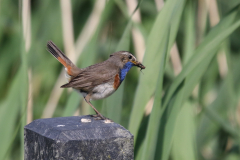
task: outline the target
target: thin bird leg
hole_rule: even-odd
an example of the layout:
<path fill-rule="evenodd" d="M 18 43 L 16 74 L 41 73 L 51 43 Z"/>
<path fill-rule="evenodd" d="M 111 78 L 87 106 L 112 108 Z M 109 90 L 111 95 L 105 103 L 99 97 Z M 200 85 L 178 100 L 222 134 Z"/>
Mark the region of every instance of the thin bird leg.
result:
<path fill-rule="evenodd" d="M 90 105 L 99 117 L 101 117 L 101 119 L 105 120 L 106 118 L 102 116 L 100 112 L 98 111 L 97 110 L 91 103 L 88 98 L 88 96 L 87 96 L 84 98 L 86 102 Z"/>

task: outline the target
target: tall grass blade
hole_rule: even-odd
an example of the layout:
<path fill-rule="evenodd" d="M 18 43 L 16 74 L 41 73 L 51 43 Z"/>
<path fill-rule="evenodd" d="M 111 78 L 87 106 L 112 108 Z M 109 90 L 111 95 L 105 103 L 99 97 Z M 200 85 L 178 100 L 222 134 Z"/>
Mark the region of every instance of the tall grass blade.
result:
<path fill-rule="evenodd" d="M 194 113 L 194 103 L 187 101 L 188 102 L 184 103 L 178 117 L 177 116 L 176 124 L 174 132 L 173 139 L 172 156 L 174 160 L 183 160 L 188 159 L 195 160 L 197 156 L 196 153 L 197 153 L 196 148 L 196 143 L 195 139 L 196 139 L 195 129 L 196 127 Z M 195 2 L 191 0 L 187 1 L 184 12 L 185 23 L 184 28 L 184 45 L 183 64 L 186 64 L 191 57 L 195 48 L 195 31 L 196 33 L 194 26 L 195 12 L 194 10 Z"/>
<path fill-rule="evenodd" d="M 0 144 L 0 159 L 4 159 L 2 158 L 5 157 L 6 153 L 10 146 L 9 146 L 12 139 L 15 128 L 15 123 L 17 119 L 20 108 L 19 104 L 20 100 L 20 96 L 19 96 L 21 88 L 22 77 L 21 72 L 22 74 L 22 69 L 20 68 L 13 81 L 11 87 L 7 96 L 6 100 L 2 103 L 0 113 L 0 128 L 1 126 L 0 139 L 1 143 Z M 10 113 L 12 114 L 7 114 Z"/>
<path fill-rule="evenodd" d="M 190 102 L 186 102 L 182 107 L 182 108 L 177 119 L 176 126 L 174 132 L 173 144 L 172 151 L 172 156 L 174 160 L 196 160 L 197 158 L 196 152 L 197 154 L 196 147 L 196 132 L 195 134 L 196 126 L 196 122 L 194 112 L 193 113 L 194 107 L 193 109 L 194 104 Z"/>
<path fill-rule="evenodd" d="M 24 159 L 24 127 L 26 125 L 27 121 L 27 114 L 28 101 L 31 99 L 27 99 L 31 96 L 28 96 L 29 86 L 28 72 L 27 55 L 29 50 L 31 46 L 31 14 L 30 1 L 25 0 L 25 1 L 20 2 L 22 3 L 22 9 L 21 7 L 22 15 L 22 46 L 21 44 L 22 51 L 21 56 L 22 64 L 22 70 L 21 77 L 22 75 L 21 84 L 21 94 L 20 92 L 21 100 L 21 118 L 22 124 L 20 130 L 21 140 L 20 138 L 21 146 L 21 154 L 20 158 L 23 159 Z M 33 113 L 28 113 L 31 114 Z"/>
<path fill-rule="evenodd" d="M 21 123 L 22 123 L 20 130 L 21 134 L 21 140 L 20 138 L 21 144 L 21 159 L 23 159 L 24 155 L 24 126 L 26 125 L 27 119 L 27 113 L 28 95 L 28 83 L 27 60 L 27 56 L 23 45 L 22 57 L 21 80 L 20 86 L 21 86 L 19 94 L 20 94 L 21 100 L 21 121 L 22 119 Z"/>
<path fill-rule="evenodd" d="M 174 41 L 182 12 L 185 0 L 168 0 L 162 10 L 158 15 L 152 28 L 147 42 L 145 55 L 144 58 L 143 63 L 146 67 L 145 72 L 144 70 L 144 75 L 140 75 L 139 83 L 136 91 L 136 95 L 135 95 L 133 108 L 131 114 L 129 125 L 129 129 L 135 137 L 135 141 L 137 138 L 137 134 L 144 112 L 144 108 L 152 95 L 154 93 L 157 81 L 157 73 L 159 73 L 159 69 L 158 67 L 161 60 L 161 54 L 164 53 L 163 50 L 165 44 L 164 41 L 166 41 L 164 34 L 165 34 L 169 27 L 170 29 L 169 50 L 172 45 Z M 168 25 L 171 24 L 171 27 Z"/>
<path fill-rule="evenodd" d="M 191 0 L 187 1 L 184 12 L 185 23 L 184 24 L 184 34 L 185 32 L 184 41 L 184 49 L 183 54 L 184 52 L 183 59 L 183 66 L 189 60 L 192 55 L 195 48 L 195 44 L 196 44 L 195 40 L 196 38 L 195 34 L 196 32 L 194 24 L 195 22 L 195 12 L 194 10 L 195 4 L 194 0 Z"/>
<path fill-rule="evenodd" d="M 146 159 L 150 160 L 154 159 L 154 157 L 156 150 L 158 135 L 160 118 L 159 115 L 161 112 L 162 89 L 164 74 L 165 67 L 167 54 L 168 52 L 169 44 L 169 40 L 170 32 L 169 30 L 166 34 L 165 38 L 166 40 L 164 46 L 164 51 L 162 54 L 161 61 L 158 67 L 159 68 L 160 68 L 158 75 L 157 85 L 156 88 L 154 102 L 152 110 L 148 124 L 147 130 L 146 137 L 144 141 L 144 147 L 143 151 L 139 152 L 138 153 L 138 154 L 142 154 L 141 159 L 142 160 L 146 160 Z"/>

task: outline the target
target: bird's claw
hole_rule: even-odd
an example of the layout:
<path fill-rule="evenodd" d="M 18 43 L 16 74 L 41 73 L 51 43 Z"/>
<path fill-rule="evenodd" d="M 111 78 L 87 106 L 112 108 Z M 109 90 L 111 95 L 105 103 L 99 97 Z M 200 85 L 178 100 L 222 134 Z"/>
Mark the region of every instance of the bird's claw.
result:
<path fill-rule="evenodd" d="M 96 115 L 92 115 L 90 116 L 94 117 L 95 120 L 106 120 L 110 122 L 114 122 L 110 119 L 105 117 L 100 114 L 94 114 Z"/>
<path fill-rule="evenodd" d="M 97 115 L 92 115 L 90 116 L 94 117 L 95 120 L 106 120 L 108 118 L 106 118 L 100 114 L 95 114 Z"/>

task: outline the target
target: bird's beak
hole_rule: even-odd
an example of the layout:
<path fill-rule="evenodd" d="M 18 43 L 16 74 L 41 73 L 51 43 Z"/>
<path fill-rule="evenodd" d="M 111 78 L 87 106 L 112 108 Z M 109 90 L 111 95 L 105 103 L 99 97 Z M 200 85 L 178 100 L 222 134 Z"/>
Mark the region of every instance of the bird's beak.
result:
<path fill-rule="evenodd" d="M 134 65 L 142 69 L 145 69 L 145 66 L 141 63 L 137 61 L 131 61 Z"/>

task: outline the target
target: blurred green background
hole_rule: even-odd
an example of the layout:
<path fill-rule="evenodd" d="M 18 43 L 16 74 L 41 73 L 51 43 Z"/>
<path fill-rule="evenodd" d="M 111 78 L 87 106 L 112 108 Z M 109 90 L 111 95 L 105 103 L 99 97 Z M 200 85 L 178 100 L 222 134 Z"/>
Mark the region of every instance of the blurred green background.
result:
<path fill-rule="evenodd" d="M 106 99 L 93 102 L 97 109 L 105 116 L 120 124 L 132 132 L 135 138 L 135 159 L 140 160 L 220 160 L 240 160 L 240 154 L 240 68 L 240 0 L 135 0 L 62 0 L 58 1 L 24 0 L 0 0 L 0 7 L 0 159 L 14 160 L 23 159 L 24 154 L 23 127 L 35 119 L 79 115 L 94 114 L 93 110 L 85 103 L 80 95 L 70 89 L 61 89 L 60 86 L 66 82 L 63 67 L 46 49 L 46 43 L 51 39 L 77 66 L 82 68 L 106 60 L 112 52 L 122 50 L 131 51 L 147 68 L 141 72 L 136 68 L 131 69 L 124 82 L 114 94 Z"/>

